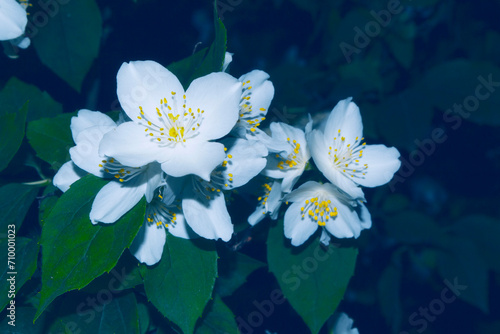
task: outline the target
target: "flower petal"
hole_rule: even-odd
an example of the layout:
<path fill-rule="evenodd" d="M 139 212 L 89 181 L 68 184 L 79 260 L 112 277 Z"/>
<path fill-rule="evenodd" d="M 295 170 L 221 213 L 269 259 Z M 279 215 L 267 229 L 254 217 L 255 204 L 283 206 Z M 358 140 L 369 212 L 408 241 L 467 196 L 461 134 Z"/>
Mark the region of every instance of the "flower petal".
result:
<path fill-rule="evenodd" d="M 167 154 L 169 150 L 161 147 L 155 142 L 145 135 L 144 128 L 132 122 L 126 122 L 104 135 L 99 147 L 99 154 L 114 158 L 124 165 L 132 167 L 141 167 L 154 161 L 162 162 L 168 158 Z"/>
<path fill-rule="evenodd" d="M 81 169 L 77 166 L 71 161 L 69 161 L 63 164 L 56 174 L 53 179 L 53 184 L 57 187 L 63 192 L 65 192 L 69 189 L 71 185 L 82 177 L 88 174 L 87 172 Z"/>
<path fill-rule="evenodd" d="M 345 143 L 354 143 L 356 137 L 361 138 L 362 136 L 363 126 L 360 112 L 358 106 L 353 102 L 351 102 L 352 98 L 348 98 L 341 101 L 334 107 L 327 120 L 324 131 L 325 139 L 328 143 L 333 143 L 334 137 L 338 135 L 338 131 L 341 130 L 341 136 L 345 138 Z"/>
<path fill-rule="evenodd" d="M 186 221 L 182 212 L 176 212 L 176 220 L 175 224 L 169 224 L 167 230 L 173 235 L 180 238 L 186 239 L 190 239 L 199 238 L 199 234 L 198 236 L 189 226 L 186 222 Z"/>
<path fill-rule="evenodd" d="M 162 256 L 163 250 L 166 240 L 166 232 L 163 226 L 158 226 L 153 223 L 149 223 L 145 220 L 141 228 L 130 246 L 130 251 L 140 262 L 150 266 L 159 262 Z"/>
<path fill-rule="evenodd" d="M 223 173 L 228 183 L 228 187 L 223 187 L 226 189 L 231 189 L 244 185 L 263 170 L 266 164 L 267 149 L 264 145 L 256 141 L 251 141 L 243 139 L 234 139 L 233 138 L 222 141 L 223 145 L 228 148 L 227 157 L 231 156 L 231 158 L 226 159 L 227 162 L 226 167 Z M 233 179 L 230 182 L 229 179 Z"/>
<path fill-rule="evenodd" d="M 107 223 L 113 223 L 119 219 L 137 204 L 144 195 L 146 190 L 146 182 L 141 182 L 141 177 L 137 177 L 126 183 L 111 181 L 102 188 L 101 189 L 94 200 L 90 214 L 90 218 L 93 224 L 97 224 L 98 222 Z"/>
<path fill-rule="evenodd" d="M 75 139 L 76 146 L 72 147 L 69 151 L 72 161 L 80 168 L 94 175 L 103 178 L 105 174 L 99 165 L 102 164 L 102 161 L 105 157 L 99 154 L 99 145 L 104 135 L 115 128 L 115 126 L 105 126 L 91 126 L 86 128 L 81 131 L 77 131 L 78 135 Z"/>
<path fill-rule="evenodd" d="M 169 149 L 169 158 L 162 163 L 162 168 L 169 176 L 179 177 L 191 174 L 196 175 L 208 181 L 210 180 L 210 174 L 224 159 L 226 155 L 224 151 L 224 147 L 221 143 L 199 141 L 192 139 L 187 141 L 182 145 L 178 144 L 173 148 Z"/>
<path fill-rule="evenodd" d="M 139 106 L 141 106 L 146 116 L 152 119 L 157 119 L 156 108 L 160 106 L 160 100 L 164 98 L 170 97 L 173 91 L 181 97 L 184 93 L 184 89 L 176 76 L 160 64 L 153 61 L 133 61 L 129 63 L 123 63 L 118 72 L 117 77 L 117 93 L 121 106 L 130 118 L 135 122 L 140 114 Z"/>
<path fill-rule="evenodd" d="M 367 163 L 368 167 L 365 171 L 364 177 L 353 179 L 359 184 L 366 187 L 376 187 L 385 184 L 391 180 L 395 172 L 400 168 L 401 162 L 399 159 L 400 154 L 397 149 L 393 147 L 389 148 L 384 145 L 368 145 L 364 148 L 362 157 L 363 163 Z"/>
<path fill-rule="evenodd" d="M 269 74 L 261 70 L 252 70 L 252 71 L 245 74 L 241 76 L 238 80 L 246 85 L 250 85 L 253 87 L 258 87 L 264 83 L 270 77 Z M 245 82 L 250 81 L 249 84 Z"/>
<path fill-rule="evenodd" d="M 80 109 L 76 117 L 72 117 L 70 126 L 74 142 L 77 143 L 77 139 L 80 133 L 83 131 L 96 126 L 104 128 L 111 128 L 116 127 L 116 123 L 108 116 L 100 112 L 96 111 L 92 111 L 85 109 Z"/>
<path fill-rule="evenodd" d="M 308 136 L 308 145 L 311 151 L 311 154 L 317 167 L 329 181 L 339 188 L 354 199 L 364 199 L 363 191 L 352 181 L 338 171 L 328 157 L 328 148 L 325 142 L 325 139 L 322 132 L 318 130 L 313 130 Z"/>
<path fill-rule="evenodd" d="M 318 224 L 314 223 L 310 219 L 306 219 L 302 218 L 301 211 L 301 203 L 293 203 L 289 207 L 285 213 L 284 220 L 284 233 L 287 238 L 291 239 L 291 244 L 294 246 L 298 246 L 303 244 L 318 228 Z"/>
<path fill-rule="evenodd" d="M 226 73 L 217 72 L 195 79 L 190 85 L 186 92 L 186 98 L 187 108 L 191 108 L 195 110 L 199 109 L 204 111 L 202 120 L 198 129 L 199 133 L 198 138 L 208 140 L 221 138 L 230 132 L 238 120 L 239 106 L 241 95 L 241 84 L 237 79 Z"/>
<path fill-rule="evenodd" d="M 337 209 L 338 214 L 334 219 L 330 219 L 326 224 L 326 229 L 333 235 L 338 238 L 346 238 L 359 237 L 361 229 L 361 222 L 357 213 L 354 209 L 342 203 L 336 199 L 332 198 L 332 202 Z"/>
<path fill-rule="evenodd" d="M 17 1 L 13 0 L 0 0 L 0 41 L 6 40 L 10 40 L 16 38 L 20 36 L 24 33 L 27 23 L 27 15 L 26 11 Z"/>
<path fill-rule="evenodd" d="M 145 194 L 147 202 L 149 203 L 153 200 L 155 190 L 159 187 L 163 180 L 163 172 L 160 164 L 154 162 L 149 164 L 145 173 L 146 182 L 147 184 Z"/>
<path fill-rule="evenodd" d="M 226 206 L 224 195 L 221 194 L 203 202 L 195 198 L 184 198 L 182 201 L 182 206 L 184 215 L 187 222 L 194 232 L 204 238 L 216 240 L 220 238 L 224 241 L 228 241 L 231 239 L 233 231 L 233 226 L 228 212 Z"/>

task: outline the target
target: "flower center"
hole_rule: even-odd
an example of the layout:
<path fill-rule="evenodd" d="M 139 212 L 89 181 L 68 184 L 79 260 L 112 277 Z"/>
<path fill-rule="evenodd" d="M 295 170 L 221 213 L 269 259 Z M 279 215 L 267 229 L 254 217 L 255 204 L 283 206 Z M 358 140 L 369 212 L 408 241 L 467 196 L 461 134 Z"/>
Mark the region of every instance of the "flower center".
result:
<path fill-rule="evenodd" d="M 171 92 L 171 99 L 170 103 L 165 97 L 160 102 L 159 107 L 156 108 L 156 115 L 152 118 L 146 116 L 141 106 L 139 106 L 140 112 L 137 123 L 145 127 L 146 136 L 151 137 L 151 140 L 157 142 L 161 146 L 174 146 L 178 143 L 184 143 L 187 139 L 192 138 L 198 135 L 198 129 L 204 118 L 204 111 L 199 108 L 195 110 L 186 106 L 186 96 L 183 94 L 182 105 L 178 102 L 176 92 Z"/>
<path fill-rule="evenodd" d="M 260 126 L 260 122 L 264 121 L 266 117 L 264 117 L 266 110 L 265 108 L 260 108 L 258 113 L 254 113 L 251 101 L 252 91 L 251 93 L 252 86 L 250 86 L 250 80 L 247 81 L 242 83 L 242 97 L 240 103 L 240 115 L 238 122 L 247 128 L 252 132 L 255 132 L 257 127 Z"/>
<path fill-rule="evenodd" d="M 356 137 L 353 143 L 347 143 L 345 139 L 341 134 L 340 128 L 336 137 L 334 137 L 334 142 L 329 148 L 328 154 L 334 167 L 352 178 L 356 177 L 361 178 L 365 175 L 369 164 L 361 164 L 360 160 L 362 159 L 363 153 L 363 148 L 367 143 L 360 143 L 365 139 L 363 138 Z"/>
<path fill-rule="evenodd" d="M 163 201 L 163 196 L 160 194 L 151 201 L 147 207 L 145 217 L 148 223 L 153 224 L 157 226 L 162 226 L 168 227 L 170 223 L 171 225 L 175 225 L 176 221 L 176 213 L 170 209 L 181 210 L 180 206 L 174 204 L 170 205 L 166 205 Z"/>
<path fill-rule="evenodd" d="M 272 187 L 270 183 L 265 183 L 261 185 L 264 189 L 264 193 L 263 196 L 259 197 L 258 198 L 259 203 L 259 207 L 261 207 L 263 211 L 261 212 L 264 214 L 266 214 L 268 210 L 267 201 L 269 196 L 272 189 Z"/>
<path fill-rule="evenodd" d="M 148 166 L 136 167 L 128 167 L 123 165 L 114 159 L 112 158 L 108 158 L 110 159 L 102 160 L 99 166 L 103 171 L 114 176 L 119 182 L 125 182 L 130 180 L 143 171 Z"/>
<path fill-rule="evenodd" d="M 292 152 L 286 155 L 286 153 L 276 154 L 276 158 L 282 159 L 278 163 L 277 167 L 282 170 L 286 170 L 294 168 L 299 165 L 301 166 L 305 163 L 302 158 L 302 154 L 299 154 L 301 148 L 300 144 L 295 141 L 297 140 L 290 140 L 290 138 L 287 138 L 287 143 L 292 147 Z"/>
<path fill-rule="evenodd" d="M 325 200 L 324 196 L 320 196 L 305 200 L 304 205 L 301 209 L 302 218 L 309 217 L 312 221 L 316 222 L 320 226 L 325 226 L 327 222 L 337 216 L 338 212 L 336 207 L 332 207 L 331 200 Z"/>

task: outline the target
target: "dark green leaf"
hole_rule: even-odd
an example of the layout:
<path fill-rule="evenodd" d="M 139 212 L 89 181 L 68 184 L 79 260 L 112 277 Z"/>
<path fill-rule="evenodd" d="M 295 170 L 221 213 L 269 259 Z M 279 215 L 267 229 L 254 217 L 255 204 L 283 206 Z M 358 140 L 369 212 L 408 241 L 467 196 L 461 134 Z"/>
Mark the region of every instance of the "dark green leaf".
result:
<path fill-rule="evenodd" d="M 131 292 L 114 295 L 114 291 L 106 290 L 102 290 L 99 294 L 95 295 L 75 294 L 65 295 L 57 305 L 54 321 L 50 324 L 49 333 L 82 333 L 109 334 L 122 333 L 139 334 L 139 322 L 137 302 L 135 295 Z"/>
<path fill-rule="evenodd" d="M 7 322 L 13 321 L 9 317 L 5 317 L 1 320 L 0 325 L 0 333 L 5 334 L 46 334 L 45 323 L 45 316 L 40 317 L 40 318 L 37 322 L 33 324 L 33 318 L 36 312 L 36 308 L 21 306 L 17 305 L 15 311 L 15 326 L 13 326 Z"/>
<path fill-rule="evenodd" d="M 47 92 L 43 92 L 35 86 L 27 84 L 12 76 L 0 93 L 0 105 L 2 108 L 0 114 L 17 112 L 28 100 L 29 104 L 27 118 L 27 122 L 46 117 L 53 117 L 62 113 L 63 109 L 61 104 L 53 100 Z"/>
<path fill-rule="evenodd" d="M 34 273 L 37 267 L 37 262 L 39 246 L 37 240 L 21 237 L 17 237 L 13 239 L 3 238 L 0 241 L 0 261 L 4 264 L 2 267 L 3 269 L 0 276 L 0 291 L 5 292 L 0 295 L 0 309 L 2 309 L 14 298 L 9 298 L 8 293 L 10 293 L 10 283 L 7 279 L 14 277 L 15 293 L 29 280 Z M 9 259 L 8 253 L 8 249 L 14 240 L 15 255 L 13 259 Z M 11 240 L 11 244 L 9 244 L 9 240 Z M 17 274 L 9 274 L 13 272 Z"/>
<path fill-rule="evenodd" d="M 208 308 L 208 312 L 195 332 L 197 334 L 238 334 L 239 332 L 235 321 L 234 316 L 230 309 L 226 306 L 219 296 L 215 296 L 213 301 L 210 304 Z"/>
<path fill-rule="evenodd" d="M 143 266 L 142 270 L 147 297 L 163 315 L 180 327 L 184 333 L 192 333 L 197 320 L 202 314 L 205 307 L 211 296 L 217 274 L 217 255 L 214 242 L 210 240 L 185 240 L 168 234 L 162 257 L 158 264 L 151 267 Z"/>
<path fill-rule="evenodd" d="M 245 283 L 248 276 L 257 269 L 265 266 L 265 263 L 254 259 L 242 253 L 236 252 L 228 252 L 227 256 L 221 256 L 219 267 L 219 276 L 216 283 L 216 290 L 221 297 L 231 296 L 235 290 Z"/>
<path fill-rule="evenodd" d="M 43 225 L 42 234 L 43 255 L 42 260 L 42 284 L 41 299 L 37 314 L 38 317 L 53 299 L 65 292 L 75 289 L 81 289 L 102 273 L 110 271 L 116 264 L 125 248 L 129 247 L 143 222 L 145 211 L 145 199 L 115 223 L 106 225 L 92 225 L 89 219 L 89 214 L 93 200 L 97 193 L 107 182 L 92 175 L 88 175 L 73 184 L 69 190 L 62 195 Z"/>
<path fill-rule="evenodd" d="M 0 188 L 0 226 L 2 226 L 2 231 L 7 231 L 7 225 L 16 224 L 16 230 L 18 230 L 23 222 L 27 212 L 37 195 L 40 188 L 21 184 L 11 183 Z"/>
<path fill-rule="evenodd" d="M 23 140 L 25 132 L 25 127 L 28 108 L 28 103 L 25 103 L 19 110 L 18 112 L 10 113 L 0 116 L 0 171 L 4 170 L 7 166 L 18 150 Z"/>
<path fill-rule="evenodd" d="M 284 238 L 283 226 L 281 222 L 270 229 L 267 243 L 269 268 L 276 278 L 285 296 L 293 307 L 302 318 L 313 334 L 317 334 L 325 322 L 334 312 L 342 299 L 350 279 L 354 272 L 357 254 L 357 250 L 353 248 L 339 248 L 331 245 L 325 250 L 321 245 L 318 239 L 311 240 L 301 247 L 294 247 Z"/>
<path fill-rule="evenodd" d="M 52 3 L 58 8 L 44 26 L 33 24 L 31 33 L 34 47 L 41 61 L 76 90 L 80 91 L 82 83 L 87 73 L 98 54 L 102 29 L 102 21 L 99 9 L 94 0 L 72 1 L 59 2 Z"/>
<path fill-rule="evenodd" d="M 28 123 L 27 136 L 29 142 L 35 151 L 38 157 L 50 164 L 54 170 L 58 170 L 64 163 L 70 160 L 69 149 L 74 146 L 70 126 L 71 118 L 76 114 L 72 113 L 73 114 L 63 114 L 53 118 L 45 118 Z"/>
<path fill-rule="evenodd" d="M 199 77 L 209 74 L 209 73 L 221 71 L 224 61 L 226 48 L 227 34 L 226 30 L 220 18 L 219 19 L 216 12 L 215 14 L 215 39 L 209 49 L 205 48 L 182 60 L 169 65 L 168 69 L 176 75 L 184 87 L 186 89 L 193 80 Z"/>

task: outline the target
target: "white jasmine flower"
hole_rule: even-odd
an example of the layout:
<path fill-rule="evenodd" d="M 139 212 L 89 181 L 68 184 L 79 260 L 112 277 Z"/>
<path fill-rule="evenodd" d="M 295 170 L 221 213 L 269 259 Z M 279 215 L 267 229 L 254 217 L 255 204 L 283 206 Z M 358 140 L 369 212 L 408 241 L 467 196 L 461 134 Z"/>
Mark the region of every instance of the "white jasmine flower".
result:
<path fill-rule="evenodd" d="M 284 230 L 285 236 L 291 240 L 292 245 L 297 246 L 302 244 L 320 227 L 324 228 L 329 233 L 338 238 L 349 238 L 353 237 L 357 238 L 360 234 L 361 230 L 371 227 L 371 218 L 369 212 L 362 203 L 353 201 L 338 191 L 336 187 L 330 183 L 322 184 L 312 181 L 308 181 L 292 192 L 285 197 L 286 200 L 292 203 L 286 211 L 284 219 Z M 325 236 L 321 239 L 324 243 Z"/>
<path fill-rule="evenodd" d="M 253 226 L 263 220 L 268 213 L 271 219 L 276 219 L 278 216 L 280 205 L 281 207 L 282 199 L 281 182 L 277 181 L 273 181 L 271 182 L 265 183 L 262 185 L 263 193 L 258 199 L 259 202 L 256 209 L 248 218 L 248 223 Z"/>
<path fill-rule="evenodd" d="M 352 328 L 353 324 L 353 320 L 346 314 L 344 313 L 340 313 L 336 321 L 332 331 L 331 334 L 359 334 L 359 332 L 357 328 Z"/>
<path fill-rule="evenodd" d="M 139 261 L 148 265 L 153 265 L 160 261 L 166 239 L 166 230 L 174 236 L 189 239 L 197 237 L 197 235 L 187 226 L 179 203 L 175 203 L 175 197 L 168 187 L 164 187 L 162 191 L 147 205 L 144 222 L 130 247 L 130 251 Z"/>
<path fill-rule="evenodd" d="M 76 146 L 70 149 L 71 160 L 79 169 L 102 178 L 112 178 L 112 180 L 99 191 L 93 203 L 89 217 L 94 225 L 98 222 L 113 223 L 137 204 L 144 195 L 149 203 L 153 198 L 155 189 L 163 183 L 163 173 L 159 164 L 153 163 L 138 167 L 128 167 L 111 158 L 98 154 L 98 147 L 104 135 L 117 127 L 115 122 L 102 113 L 88 110 L 80 110 L 77 117 L 73 117 L 71 121 L 71 130 Z M 77 180 L 76 176 L 81 176 L 81 172 L 77 170 L 71 171 L 74 167 L 67 163 L 58 172 L 54 178 L 55 184 L 61 186 L 61 190 L 65 191 L 71 183 Z"/>
<path fill-rule="evenodd" d="M 254 70 L 238 78 L 242 86 L 239 114 L 239 118 L 233 131 L 234 134 L 242 138 L 260 131 L 258 127 L 262 121 L 264 121 L 270 104 L 274 96 L 274 87 L 271 81 L 268 80 L 269 76 L 267 73 L 259 70 Z"/>
<path fill-rule="evenodd" d="M 225 56 L 222 68 L 222 72 L 228 72 L 227 69 L 231 62 L 232 62 L 234 53 L 226 52 L 225 51 Z"/>
<path fill-rule="evenodd" d="M 210 174 L 225 158 L 224 148 L 222 144 L 211 141 L 222 137 L 229 133 L 237 121 L 241 88 L 241 82 L 226 73 L 213 73 L 194 80 L 186 92 L 175 75 L 159 64 L 152 61 L 136 61 L 123 64 L 117 73 L 117 94 L 122 107 L 133 122 L 124 123 L 105 135 L 100 145 L 100 153 L 114 158 L 126 165 L 133 167 L 140 167 L 152 162 L 158 162 L 167 174 L 176 177 L 194 174 L 208 181 Z"/>
<path fill-rule="evenodd" d="M 17 38 L 23 35 L 27 24 L 27 14 L 24 6 L 18 2 L 14 0 L 0 0 L 0 41 L 12 40 Z"/>
<path fill-rule="evenodd" d="M 228 139 L 222 142 L 228 148 L 226 159 L 210 174 L 210 182 L 193 175 L 176 180 L 174 187 L 182 200 L 182 210 L 187 223 L 199 236 L 209 239 L 221 239 L 226 242 L 232 238 L 233 226 L 226 205 L 224 190 L 230 190 L 242 186 L 255 176 L 259 174 L 265 166 L 267 151 L 260 142 L 241 139 Z"/>
<path fill-rule="evenodd" d="M 311 156 L 306 139 L 306 134 L 310 132 L 312 127 L 312 119 L 306 126 L 306 133 L 299 129 L 284 123 L 271 123 L 270 128 L 272 134 L 271 138 L 263 140 L 269 151 L 274 153 L 268 156 L 268 162 L 266 167 L 263 172 L 264 175 L 277 179 L 283 179 L 281 186 L 282 192 L 289 193 L 302 174 Z M 261 141 L 265 136 L 260 136 Z"/>
<path fill-rule="evenodd" d="M 389 148 L 383 145 L 366 145 L 362 136 L 363 127 L 359 107 L 348 98 L 339 102 L 334 108 L 322 126 L 322 130 L 314 130 L 308 136 L 308 141 L 312 156 L 316 165 L 326 178 L 350 196 L 354 198 L 364 199 L 363 191 L 357 186 L 375 187 L 389 182 L 400 166 L 399 153 L 397 149 L 393 147 Z"/>

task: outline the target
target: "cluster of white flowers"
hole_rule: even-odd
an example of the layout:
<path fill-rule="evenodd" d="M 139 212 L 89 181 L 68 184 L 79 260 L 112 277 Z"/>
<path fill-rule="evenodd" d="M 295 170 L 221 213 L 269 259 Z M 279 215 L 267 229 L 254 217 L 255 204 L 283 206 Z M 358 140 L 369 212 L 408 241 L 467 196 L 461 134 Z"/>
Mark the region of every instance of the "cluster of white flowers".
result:
<path fill-rule="evenodd" d="M 270 123 L 271 136 L 259 129 L 274 96 L 274 88 L 266 72 L 255 70 L 237 79 L 224 72 L 212 73 L 194 80 L 185 91 L 175 75 L 158 63 L 151 61 L 136 61 L 122 64 L 117 75 L 117 95 L 126 116 L 117 123 L 104 114 L 96 111 L 80 110 L 70 123 L 75 146 L 70 149 L 71 160 L 62 166 L 54 178 L 54 184 L 65 192 L 73 182 L 88 173 L 110 180 L 96 195 L 90 214 L 91 223 L 113 223 L 131 209 L 145 196 L 148 204 L 143 226 L 130 248 L 138 260 L 149 265 L 157 263 L 161 258 L 167 232 L 182 238 L 199 237 L 229 241 L 233 233 L 233 225 L 226 206 L 225 192 L 244 185 L 260 173 L 272 181 L 264 184 L 264 195 L 260 197 L 257 209 L 247 220 L 253 226 L 269 213 L 275 219 L 282 201 L 293 202 L 285 213 L 285 235 L 292 240 L 292 245 L 301 245 L 319 227 L 323 227 L 322 241 L 326 243 L 329 238 L 325 230 L 339 238 L 359 236 L 361 230 L 371 226 L 370 216 L 363 202 L 363 193 L 356 185 L 375 186 L 388 182 L 399 166 L 397 149 L 380 146 L 367 146 L 363 144 L 361 119 L 358 108 L 348 99 L 340 102 L 325 122 L 315 131 L 311 120 L 304 131 L 283 123 Z M 319 169 L 331 183 L 323 184 L 310 181 L 293 190 L 312 156 Z"/>
<path fill-rule="evenodd" d="M 18 1 L 14 0 L 0 0 L 0 41 L 4 42 L 5 53 L 14 59 L 17 55 L 11 50 L 13 46 L 20 48 L 27 48 L 30 44 L 30 39 L 24 36 L 25 30 L 28 22 L 26 9 L 29 3 L 25 0 Z"/>

